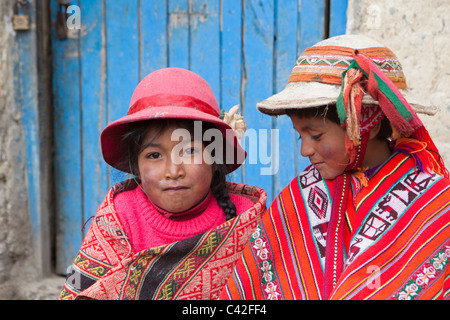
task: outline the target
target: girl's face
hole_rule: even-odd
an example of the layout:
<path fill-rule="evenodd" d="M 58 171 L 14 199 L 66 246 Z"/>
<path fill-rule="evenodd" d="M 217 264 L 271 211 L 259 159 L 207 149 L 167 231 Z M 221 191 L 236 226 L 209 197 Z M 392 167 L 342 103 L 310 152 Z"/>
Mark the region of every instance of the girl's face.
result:
<path fill-rule="evenodd" d="M 335 123 L 327 119 L 321 117 L 313 118 L 301 118 L 296 115 L 292 115 L 291 118 L 294 127 L 301 137 L 301 155 L 305 157 L 309 157 L 310 162 L 319 172 L 324 179 L 333 179 L 343 173 L 349 162 L 349 156 L 345 148 L 345 130 Z"/>
<path fill-rule="evenodd" d="M 144 138 L 141 150 L 138 156 L 138 163 L 142 188 L 151 201 L 160 208 L 173 213 L 179 213 L 187 210 L 199 203 L 209 190 L 212 178 L 212 167 L 210 159 L 203 159 L 209 152 L 203 152 L 205 148 L 201 142 L 195 142 L 194 140 L 186 139 L 179 141 L 172 141 L 172 132 L 179 127 L 172 125 L 163 130 L 158 136 L 156 130 L 150 129 Z"/>

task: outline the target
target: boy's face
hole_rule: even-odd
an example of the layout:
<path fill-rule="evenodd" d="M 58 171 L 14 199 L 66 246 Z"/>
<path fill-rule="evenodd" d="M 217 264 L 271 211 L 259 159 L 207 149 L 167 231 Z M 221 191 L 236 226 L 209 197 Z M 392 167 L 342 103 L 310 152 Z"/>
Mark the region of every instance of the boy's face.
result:
<path fill-rule="evenodd" d="M 172 140 L 172 133 L 178 127 L 170 126 L 157 137 L 155 130 L 150 129 L 143 141 L 143 148 L 138 157 L 138 165 L 143 189 L 152 202 L 159 207 L 167 211 L 174 213 L 179 213 L 188 210 L 199 202 L 207 193 L 210 187 L 212 178 L 212 165 L 208 164 L 210 159 L 203 159 L 202 156 L 207 156 L 202 143 L 197 143 L 189 138 L 181 142 Z"/>
<path fill-rule="evenodd" d="M 310 162 L 319 172 L 324 179 L 333 179 L 343 173 L 349 162 L 349 156 L 345 148 L 345 130 L 335 123 L 327 119 L 321 117 L 309 118 L 301 118 L 296 115 L 292 115 L 291 118 L 294 127 L 301 137 L 301 155 L 305 157 L 309 157 Z"/>

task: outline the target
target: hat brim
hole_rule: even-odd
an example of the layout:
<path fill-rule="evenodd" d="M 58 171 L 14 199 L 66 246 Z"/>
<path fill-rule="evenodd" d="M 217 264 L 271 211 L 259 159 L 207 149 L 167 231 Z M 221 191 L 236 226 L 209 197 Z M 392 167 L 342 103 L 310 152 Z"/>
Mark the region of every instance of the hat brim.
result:
<path fill-rule="evenodd" d="M 281 115 L 286 114 L 286 110 L 293 109 L 304 109 L 314 107 L 319 107 L 325 105 L 335 105 L 340 94 L 341 86 L 316 82 L 292 82 L 287 85 L 285 89 L 278 93 L 261 102 L 257 103 L 257 109 L 263 113 L 270 115 Z M 415 112 L 429 115 L 433 115 L 438 111 L 437 107 L 425 103 L 415 96 L 407 89 L 398 89 L 402 94 Z M 363 104 L 374 104 L 378 105 L 378 101 L 373 99 L 368 93 L 365 93 L 362 100 Z"/>
<path fill-rule="evenodd" d="M 221 132 L 224 138 L 224 153 L 233 150 L 234 152 L 232 163 L 225 162 L 227 173 L 233 172 L 243 164 L 247 155 L 246 151 L 241 147 L 235 134 L 232 128 L 221 119 L 212 115 L 206 113 L 189 107 L 169 106 L 159 106 L 141 110 L 135 113 L 121 118 L 108 125 L 102 132 L 100 138 L 103 158 L 109 165 L 123 172 L 130 173 L 129 165 L 127 165 L 128 154 L 124 151 L 121 141 L 122 136 L 126 133 L 129 124 L 136 122 L 160 119 L 183 119 L 204 121 L 214 124 Z"/>

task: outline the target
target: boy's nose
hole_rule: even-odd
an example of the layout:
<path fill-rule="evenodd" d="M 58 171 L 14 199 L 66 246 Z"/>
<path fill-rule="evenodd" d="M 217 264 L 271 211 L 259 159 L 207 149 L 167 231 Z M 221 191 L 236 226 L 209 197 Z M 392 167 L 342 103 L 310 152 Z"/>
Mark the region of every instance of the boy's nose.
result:
<path fill-rule="evenodd" d="M 301 149 L 300 151 L 302 156 L 305 157 L 309 157 L 313 155 L 314 154 L 314 150 L 309 143 L 308 143 L 304 140 L 302 140 L 301 143 Z"/>

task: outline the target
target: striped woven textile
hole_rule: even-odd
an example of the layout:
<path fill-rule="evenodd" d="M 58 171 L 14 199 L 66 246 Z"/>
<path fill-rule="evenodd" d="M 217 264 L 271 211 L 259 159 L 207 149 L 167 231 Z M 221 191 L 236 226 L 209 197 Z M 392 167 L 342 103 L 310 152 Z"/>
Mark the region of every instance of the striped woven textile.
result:
<path fill-rule="evenodd" d="M 340 85 L 342 81 L 341 74 L 351 65 L 354 60 L 354 49 L 345 47 L 333 46 L 315 46 L 307 48 L 297 60 L 289 78 L 289 82 L 315 81 L 320 82 Z M 406 80 L 399 60 L 391 50 L 385 47 L 369 47 L 371 48 L 359 49 L 358 51 L 371 59 L 376 65 L 379 70 L 398 88 L 406 88 Z"/>
<path fill-rule="evenodd" d="M 86 299 L 109 300 L 201 300 L 216 300 L 232 271 L 238 258 L 266 209 L 265 205 L 267 196 L 263 189 L 238 183 L 227 182 L 228 192 L 247 197 L 254 202 L 253 206 L 236 217 L 203 234 L 166 245 L 138 252 L 134 252 L 114 208 L 114 194 L 137 187 L 131 179 L 125 182 L 117 184 L 110 189 L 96 214 L 70 270 L 60 296 L 61 300 Z"/>
<path fill-rule="evenodd" d="M 347 173 L 332 181 L 323 180 L 313 167 L 308 168 L 291 182 L 278 196 L 268 210 L 252 236 L 221 295 L 220 299 L 375 299 L 379 300 L 396 299 L 450 299 L 450 181 L 440 175 L 421 172 L 416 169 L 414 159 L 404 153 L 394 152 L 390 159 L 376 170 L 364 188 L 354 176 Z"/>

